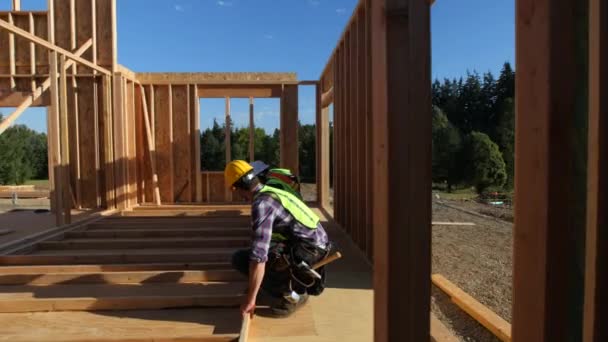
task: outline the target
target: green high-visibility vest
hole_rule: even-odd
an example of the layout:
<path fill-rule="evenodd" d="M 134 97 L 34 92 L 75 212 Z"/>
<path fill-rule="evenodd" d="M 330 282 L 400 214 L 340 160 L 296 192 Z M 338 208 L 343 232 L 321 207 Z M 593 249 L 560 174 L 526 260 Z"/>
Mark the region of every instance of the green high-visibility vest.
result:
<path fill-rule="evenodd" d="M 295 196 L 288 192 L 268 186 L 264 186 L 258 193 L 258 195 L 264 193 L 270 194 L 274 198 L 279 201 L 282 205 L 294 218 L 297 221 L 304 226 L 310 229 L 316 229 L 320 219 L 308 206 Z"/>

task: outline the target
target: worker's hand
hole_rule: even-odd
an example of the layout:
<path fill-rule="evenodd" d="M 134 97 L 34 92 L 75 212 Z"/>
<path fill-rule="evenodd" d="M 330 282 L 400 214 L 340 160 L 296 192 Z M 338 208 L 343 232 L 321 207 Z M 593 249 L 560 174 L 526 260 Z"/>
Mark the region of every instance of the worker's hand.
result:
<path fill-rule="evenodd" d="M 243 315 L 247 315 L 253 316 L 255 309 L 256 305 L 255 300 L 251 301 L 247 300 L 246 302 L 241 305 L 241 312 Z"/>

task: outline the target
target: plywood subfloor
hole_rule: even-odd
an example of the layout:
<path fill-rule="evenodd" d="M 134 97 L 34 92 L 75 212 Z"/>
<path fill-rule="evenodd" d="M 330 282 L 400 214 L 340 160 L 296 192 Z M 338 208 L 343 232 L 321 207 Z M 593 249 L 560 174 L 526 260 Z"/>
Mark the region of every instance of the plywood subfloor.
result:
<path fill-rule="evenodd" d="M 19 342 L 23 341 L 52 342 L 59 341 L 56 337 L 61 336 L 61 341 L 92 341 L 96 340 L 113 341 L 168 341 L 180 338 L 190 338 L 194 340 L 210 336 L 218 337 L 225 336 L 227 341 L 237 337 L 240 329 L 240 317 L 236 309 L 167 309 L 161 310 L 109 311 L 105 312 L 62 312 L 38 313 L 0 314 L 0 326 L 2 330 L 0 336 L 0 341 Z"/>

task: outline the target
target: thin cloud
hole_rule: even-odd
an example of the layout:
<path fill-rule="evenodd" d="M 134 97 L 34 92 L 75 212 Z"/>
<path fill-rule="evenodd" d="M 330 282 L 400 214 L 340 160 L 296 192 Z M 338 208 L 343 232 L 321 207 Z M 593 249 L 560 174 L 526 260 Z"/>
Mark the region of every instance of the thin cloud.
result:
<path fill-rule="evenodd" d="M 174 5 L 175 11 L 179 12 L 183 12 L 184 10 L 183 6 L 182 6 L 178 4 L 179 5 L 175 5 L 175 7 Z"/>
<path fill-rule="evenodd" d="M 318 0 L 308 0 L 308 4 L 314 7 L 318 6 L 320 3 L 320 1 Z"/>
<path fill-rule="evenodd" d="M 274 36 L 271 34 L 264 34 L 264 38 L 268 40 L 270 40 L 274 39 Z"/>
<path fill-rule="evenodd" d="M 220 0 L 218 2 L 217 0 L 217 5 L 223 7 L 229 7 L 233 6 L 233 2 L 232 1 L 228 1 Z"/>
<path fill-rule="evenodd" d="M 338 8 L 337 10 L 336 8 L 336 12 L 338 15 L 342 15 L 346 13 L 346 9 L 344 8 Z"/>

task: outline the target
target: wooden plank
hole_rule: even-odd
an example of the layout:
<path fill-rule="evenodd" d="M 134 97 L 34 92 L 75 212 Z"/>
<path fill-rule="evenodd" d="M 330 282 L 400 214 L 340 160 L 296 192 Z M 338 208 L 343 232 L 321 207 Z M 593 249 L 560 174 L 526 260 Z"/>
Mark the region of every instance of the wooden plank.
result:
<path fill-rule="evenodd" d="M 299 124 L 298 119 L 298 85 L 285 85 L 283 88 L 283 95 L 281 101 L 280 134 L 280 159 L 281 167 L 291 170 L 294 175 L 299 175 L 298 131 Z"/>
<path fill-rule="evenodd" d="M 243 315 L 242 318 L 242 322 L 238 340 L 238 342 L 248 342 L 249 340 L 249 334 L 251 322 L 253 318 L 253 314 L 251 315 Z"/>
<path fill-rule="evenodd" d="M 143 117 L 143 104 L 144 100 L 142 97 L 143 87 L 139 85 L 134 85 L 135 124 L 136 130 L 135 136 L 136 140 L 137 180 L 137 203 L 146 203 L 145 192 L 145 165 L 144 163 L 146 151 L 147 150 L 145 141 L 146 137 L 145 129 L 145 125 Z"/>
<path fill-rule="evenodd" d="M 352 23 L 350 38 L 350 65 L 349 72 L 351 79 L 349 92 L 350 94 L 350 113 L 349 128 L 351 132 L 349 145 L 351 148 L 350 165 L 351 175 L 351 197 L 351 208 L 352 236 L 356 244 L 362 249 L 365 247 L 361 245 L 361 220 L 360 215 L 362 211 L 359 205 L 361 194 L 359 188 L 358 182 L 360 170 L 359 167 L 358 132 L 357 127 L 359 120 L 358 116 L 359 108 L 359 104 L 357 90 L 359 85 L 358 60 L 358 47 L 359 21 L 356 17 Z"/>
<path fill-rule="evenodd" d="M 457 342 L 460 340 L 454 336 L 452 332 L 433 314 L 431 314 L 431 319 L 430 323 L 431 329 L 430 333 L 431 335 L 431 342 Z"/>
<path fill-rule="evenodd" d="M 181 284 L 206 282 L 215 281 L 242 281 L 244 277 L 234 270 L 227 269 L 225 270 L 178 270 L 170 271 L 166 270 L 152 271 L 102 272 L 41 273 L 23 274 L 0 274 L 0 285 L 34 285 L 38 286 L 45 285 L 74 284 L 132 284 L 155 283 L 177 283 Z"/>
<path fill-rule="evenodd" d="M 113 161 L 114 167 L 114 174 L 116 194 L 116 207 L 119 209 L 125 209 L 128 195 L 126 186 L 127 182 L 126 169 L 126 150 L 125 141 L 126 139 L 124 126 L 125 116 L 124 109 L 125 93 L 124 84 L 121 74 L 116 74 L 113 78 L 113 85 L 112 89 L 113 95 L 113 132 L 114 152 L 114 157 Z"/>
<path fill-rule="evenodd" d="M 174 163 L 173 161 L 174 185 L 173 202 L 192 202 L 191 189 L 191 152 L 192 140 L 190 126 L 190 114 L 189 109 L 188 86 L 182 85 L 172 86 L 172 103 L 173 109 L 172 120 L 174 140 L 173 141 L 173 147 Z"/>
<path fill-rule="evenodd" d="M 102 102 L 103 113 L 104 155 L 104 162 L 105 190 L 105 194 L 106 208 L 116 208 L 116 185 L 114 176 L 115 174 L 114 143 L 114 128 L 112 106 L 112 101 L 111 78 L 108 76 L 103 76 L 102 79 L 103 97 Z"/>
<path fill-rule="evenodd" d="M 31 74 L 30 51 L 30 42 L 18 36 L 14 37 L 14 51 L 15 75 L 20 74 Z M 25 15 L 12 15 L 11 17 L 14 25 L 30 33 L 29 16 Z M 16 85 L 15 89 L 31 90 L 31 80 L 13 78 Z"/>
<path fill-rule="evenodd" d="M 488 308 L 463 291 L 440 274 L 432 274 L 432 283 L 447 294 L 453 302 L 491 332 L 499 339 L 506 342 L 511 340 L 511 325 L 505 320 Z"/>
<path fill-rule="evenodd" d="M 159 85 L 176 84 L 197 84 L 202 85 L 207 84 L 230 85 L 230 84 L 237 85 L 249 84 L 258 85 L 264 84 L 267 85 L 278 85 L 290 83 L 297 83 L 297 77 L 296 73 L 248 72 L 232 72 L 226 73 L 206 72 L 204 73 L 137 73 L 137 80 L 143 84 L 154 84 Z"/>
<path fill-rule="evenodd" d="M 36 45 L 36 58 L 37 70 L 38 74 L 49 74 L 48 63 L 48 49 L 42 47 Z M 48 31 L 48 19 L 47 12 L 43 14 L 34 14 L 35 22 L 35 28 L 36 36 L 48 39 L 49 36 Z"/>
<path fill-rule="evenodd" d="M 10 74 L 9 60 L 10 58 L 9 49 L 3 49 L 0 52 L 0 73 L 5 74 Z M 8 46 L 9 38 L 9 32 L 4 30 L 0 30 L 0 46 Z M 6 80 L 2 79 L 0 82 L 0 89 L 10 89 L 10 80 Z M 5 12 L 0 14 L 0 19 L 8 21 L 8 14 L 9 13 Z M 47 58 L 47 64 L 48 62 L 48 56 Z"/>
<path fill-rule="evenodd" d="M 76 15 L 77 17 L 76 8 L 76 0 L 69 0 L 69 21 L 70 27 L 69 25 L 70 48 L 71 50 L 75 49 L 77 43 L 76 30 L 77 32 L 76 21 Z M 72 74 L 77 74 L 78 66 L 74 65 L 72 69 Z M 75 78 L 73 78 L 73 79 L 75 83 Z"/>
<path fill-rule="evenodd" d="M 66 58 L 62 55 L 60 65 L 59 99 L 60 115 L 59 119 L 60 125 L 60 138 L 61 162 L 60 166 L 61 170 L 62 198 L 63 202 L 62 206 L 64 211 L 64 224 L 71 224 L 72 195 L 69 168 L 70 163 L 69 144 L 68 103 L 66 65 Z"/>
<path fill-rule="evenodd" d="M 9 70 L 10 74 L 12 75 L 16 74 L 15 45 L 15 37 L 13 33 L 9 33 Z M 12 13 L 8 13 L 8 23 L 12 26 L 14 25 L 14 21 Z M 10 83 L 10 88 L 12 89 L 16 88 L 16 84 L 15 79 L 11 76 Z"/>
<path fill-rule="evenodd" d="M 192 146 L 194 147 L 192 157 L 192 178 L 194 183 L 193 196 L 193 200 L 196 202 L 202 202 L 202 189 L 201 166 L 201 140 L 200 117 L 200 104 L 196 85 L 191 85 L 191 99 L 192 123 Z"/>
<path fill-rule="evenodd" d="M 96 65 L 89 61 L 77 56 L 73 53 L 67 50 L 57 46 L 53 44 L 46 40 L 42 39 L 23 30 L 5 21 L 0 19 L 0 28 L 3 28 L 26 39 L 44 47 L 67 57 L 81 64 L 83 64 L 98 71 L 107 75 L 111 75 L 111 72 L 106 69 Z"/>
<path fill-rule="evenodd" d="M 92 230 L 73 232 L 65 234 L 65 239 L 100 238 L 130 238 L 161 237 L 206 237 L 229 236 L 243 236 L 248 237 L 250 234 L 250 228 L 228 228 L 224 227 L 212 228 L 197 228 L 171 227 L 167 229 L 162 228 L 149 230 L 124 227 L 123 228 L 99 230 Z"/>
<path fill-rule="evenodd" d="M 475 226 L 476 224 L 472 222 L 432 222 L 432 225 L 451 226 Z"/>
<path fill-rule="evenodd" d="M 12 10 L 15 11 L 20 11 L 21 9 L 21 0 L 12 0 Z"/>
<path fill-rule="evenodd" d="M 255 144 L 255 134 L 254 111 L 254 98 L 250 96 L 249 101 L 249 161 L 252 162 L 255 160 L 255 152 L 254 148 Z"/>
<path fill-rule="evenodd" d="M 224 98 L 227 96 L 233 98 L 247 98 L 251 97 L 262 98 L 277 98 L 281 97 L 282 90 L 280 85 L 243 85 L 239 86 L 221 85 L 200 85 L 198 88 L 198 96 L 205 98 Z"/>
<path fill-rule="evenodd" d="M 80 265 L 51 265 L 17 266 L 3 266 L 0 270 L 0 276 L 21 276 L 41 275 L 45 274 L 52 275 L 71 275 L 81 273 L 95 274 L 104 273 L 120 273 L 127 272 L 131 273 L 138 272 L 159 272 L 182 271 L 209 271 L 224 272 L 231 267 L 230 263 L 214 262 L 197 262 L 185 264 L 181 263 L 164 263 L 129 264 L 114 264 Z"/>
<path fill-rule="evenodd" d="M 375 341 L 429 341 L 430 322 L 431 218 L 431 136 L 430 9 L 427 0 L 388 0 L 384 1 L 371 1 L 371 52 L 372 116 L 372 143 L 374 258 L 374 331 Z"/>
<path fill-rule="evenodd" d="M 173 182 L 174 178 L 173 174 L 174 170 L 173 165 L 174 161 L 172 144 L 173 144 L 172 110 L 171 99 L 171 86 L 154 86 L 155 118 L 155 138 L 157 157 L 157 169 L 159 181 L 159 187 L 162 203 L 173 203 L 174 189 Z"/>
<path fill-rule="evenodd" d="M 344 148 L 344 152 L 343 156 L 344 160 L 344 190 L 343 195 L 344 203 L 344 227 L 351 237 L 356 241 L 356 237 L 353 228 L 353 201 L 354 195 L 352 187 L 352 178 L 353 174 L 352 161 L 352 124 L 354 120 L 352 116 L 352 109 L 354 102 L 352 96 L 352 81 L 354 76 L 351 70 L 351 31 L 349 26 L 349 30 L 344 37 L 343 71 L 344 83 L 343 108 Z"/>
<path fill-rule="evenodd" d="M 226 165 L 232 161 L 232 149 L 231 140 L 232 127 L 231 122 L 232 118 L 231 117 L 230 98 L 226 96 L 225 101 L 225 161 Z M 223 190 L 224 195 L 223 202 L 232 202 L 232 191 L 224 185 L 223 187 L 224 191 Z M 220 191 L 217 193 L 219 194 L 222 192 Z"/>
<path fill-rule="evenodd" d="M 358 27 L 358 49 L 357 53 L 359 58 L 357 69 L 358 78 L 357 97 L 358 104 L 357 135 L 358 163 L 359 177 L 358 190 L 360 195 L 359 200 L 359 220 L 360 240 L 359 245 L 366 255 L 372 260 L 370 252 L 370 241 L 369 237 L 370 233 L 369 229 L 368 208 L 371 204 L 368 198 L 370 194 L 367 189 L 368 171 L 368 157 L 366 153 L 367 145 L 366 136 L 367 124 L 366 120 L 367 116 L 367 79 L 366 74 L 368 53 L 367 50 L 367 35 L 366 31 L 367 23 L 367 7 L 365 5 L 359 8 Z"/>
<path fill-rule="evenodd" d="M 373 220 L 373 177 L 372 144 L 372 95 L 371 72 L 371 10 L 370 0 L 365 0 L 365 12 L 366 16 L 365 33 L 366 37 L 365 50 L 365 108 L 366 111 L 365 118 L 366 125 L 365 130 L 366 149 L 365 150 L 366 190 L 366 240 L 366 251 L 369 259 L 373 260 Z"/>
<path fill-rule="evenodd" d="M 36 82 L 34 76 L 36 73 L 36 48 L 34 43 L 30 41 L 30 72 L 32 76 L 31 87 L 32 92 L 34 92 L 37 87 Z M 29 33 L 33 35 L 35 35 L 36 34 L 35 29 L 35 24 L 34 17 L 32 13 L 29 13 L 28 19 L 29 21 Z"/>
<path fill-rule="evenodd" d="M 516 82 L 516 166 L 515 203 L 513 289 L 513 341 L 535 341 L 580 340 L 582 332 L 582 312 L 584 287 L 584 238 L 586 191 L 586 161 L 588 113 L 584 99 L 588 99 L 587 46 L 579 43 L 587 40 L 587 29 L 588 2 L 524 1 L 517 1 L 516 42 L 517 75 Z"/>
<path fill-rule="evenodd" d="M 131 206 L 138 204 L 137 195 L 138 182 L 137 171 L 137 151 L 136 140 L 137 136 L 136 129 L 136 120 L 135 118 L 136 114 L 135 109 L 136 105 L 135 86 L 135 82 L 128 82 L 127 90 L 129 99 L 128 103 L 129 111 L 129 127 L 128 125 L 129 133 L 128 132 L 129 140 L 129 179 L 130 191 L 129 189 Z"/>
<path fill-rule="evenodd" d="M 583 326 L 583 341 L 591 341 L 598 342 L 608 340 L 608 327 L 605 323 L 608 319 L 608 302 L 605 292 L 608 287 L 608 232 L 606 228 L 608 224 L 608 181 L 605 176 L 608 172 L 608 37 L 608 5 L 604 2 L 597 0 L 592 0 L 590 9 L 589 42 L 589 120 L 587 206 L 587 236 L 586 245 L 585 298 Z"/>
<path fill-rule="evenodd" d="M 161 205 L 161 199 L 158 182 L 158 175 L 156 169 L 156 152 L 152 131 L 150 124 L 151 121 L 149 117 L 148 106 L 144 90 L 142 85 L 141 90 L 141 97 L 143 100 L 143 113 L 146 136 L 146 143 L 148 147 L 149 154 L 148 155 L 151 169 L 152 181 L 153 197 L 154 201 L 157 205 Z"/>
<path fill-rule="evenodd" d="M 249 236 L 243 237 L 173 237 L 147 238 L 143 239 L 137 238 L 113 238 L 105 239 L 101 238 L 85 239 L 74 239 L 59 241 L 49 241 L 39 243 L 37 247 L 40 252 L 47 250 L 60 250 L 64 251 L 71 250 L 84 250 L 88 249 L 105 250 L 124 250 L 139 249 L 162 248 L 230 248 L 234 247 L 245 248 L 250 240 Z"/>
<path fill-rule="evenodd" d="M 341 141 L 341 121 L 342 99 L 341 66 L 340 59 L 343 50 L 339 48 L 336 53 L 335 57 L 334 68 L 335 75 L 334 86 L 336 87 L 334 109 L 334 134 L 333 149 L 334 163 L 335 161 L 333 178 L 334 182 L 334 211 L 336 220 L 340 225 L 341 221 L 341 205 L 342 185 L 341 168 L 342 158 L 339 158 L 342 146 Z"/>
<path fill-rule="evenodd" d="M 322 108 L 323 108 L 327 107 L 334 102 L 334 88 L 333 85 L 330 89 L 323 93 L 322 94 L 320 98 L 320 104 Z"/>

